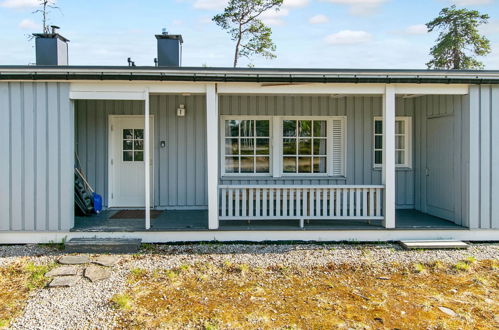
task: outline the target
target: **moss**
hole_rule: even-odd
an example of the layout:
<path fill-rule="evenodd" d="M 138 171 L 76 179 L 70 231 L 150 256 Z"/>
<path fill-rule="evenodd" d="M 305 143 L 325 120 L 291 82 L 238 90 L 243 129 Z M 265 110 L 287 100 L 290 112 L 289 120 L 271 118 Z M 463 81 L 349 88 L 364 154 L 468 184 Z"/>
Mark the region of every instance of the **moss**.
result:
<path fill-rule="evenodd" d="M 113 305 L 116 309 L 127 311 L 131 309 L 132 307 L 132 300 L 130 296 L 126 294 L 115 294 L 111 299 L 111 301 Z"/>
<path fill-rule="evenodd" d="M 470 269 L 470 265 L 467 263 L 462 261 L 458 261 L 454 266 L 454 270 L 455 269 L 459 271 L 468 271 Z"/>

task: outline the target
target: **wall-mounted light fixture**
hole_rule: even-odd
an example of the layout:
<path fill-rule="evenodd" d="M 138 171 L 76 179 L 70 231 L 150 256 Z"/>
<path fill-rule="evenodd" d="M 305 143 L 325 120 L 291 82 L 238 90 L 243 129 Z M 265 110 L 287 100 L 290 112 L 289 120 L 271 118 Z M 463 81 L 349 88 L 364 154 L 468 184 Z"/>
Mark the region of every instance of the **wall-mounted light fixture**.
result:
<path fill-rule="evenodd" d="M 177 116 L 182 117 L 186 116 L 185 115 L 185 106 L 184 104 L 180 104 L 178 109 L 177 110 Z"/>

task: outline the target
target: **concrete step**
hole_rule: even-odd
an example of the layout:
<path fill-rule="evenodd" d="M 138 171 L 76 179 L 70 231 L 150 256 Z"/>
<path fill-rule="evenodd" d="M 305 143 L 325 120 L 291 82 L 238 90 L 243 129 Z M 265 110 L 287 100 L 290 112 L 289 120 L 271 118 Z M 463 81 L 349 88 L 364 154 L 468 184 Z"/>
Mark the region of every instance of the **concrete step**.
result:
<path fill-rule="evenodd" d="M 401 246 L 407 249 L 466 249 L 470 246 L 466 243 L 461 241 L 449 240 L 405 240 L 399 242 Z"/>
<path fill-rule="evenodd" d="M 138 252 L 142 239 L 109 238 L 73 238 L 65 243 L 65 251 L 69 253 L 103 253 L 126 254 Z"/>

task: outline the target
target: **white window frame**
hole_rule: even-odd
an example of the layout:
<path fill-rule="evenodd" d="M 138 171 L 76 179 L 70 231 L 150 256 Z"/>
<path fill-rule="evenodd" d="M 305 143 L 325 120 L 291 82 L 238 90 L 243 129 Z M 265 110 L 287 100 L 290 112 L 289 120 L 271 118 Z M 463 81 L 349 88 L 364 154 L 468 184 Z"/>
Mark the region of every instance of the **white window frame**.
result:
<path fill-rule="evenodd" d="M 412 169 L 412 154 L 413 150 L 412 141 L 412 117 L 408 116 L 396 116 L 395 121 L 403 121 L 406 134 L 405 132 L 405 149 L 396 149 L 396 151 L 405 151 L 406 156 L 404 164 L 396 164 L 396 168 L 401 168 Z M 375 127 L 376 121 L 383 121 L 383 117 L 374 117 L 373 122 L 373 140 L 372 147 L 373 167 L 377 169 L 381 169 L 383 164 L 375 164 L 375 152 L 380 150 L 375 148 L 375 137 L 378 135 L 384 136 L 381 134 L 376 134 Z M 383 141 L 383 148 L 381 149 L 382 153 L 384 150 L 384 139 Z"/>
<path fill-rule="evenodd" d="M 220 159 L 221 175 L 227 177 L 271 177 L 273 174 L 273 122 L 273 116 L 243 116 L 221 115 L 220 118 Z M 225 120 L 268 120 L 269 122 L 269 173 L 227 173 L 225 170 L 225 157 L 227 156 L 225 152 Z"/>
<path fill-rule="evenodd" d="M 222 177 L 272 177 L 276 178 L 287 177 L 331 177 L 342 178 L 346 177 L 347 165 L 347 116 L 268 116 L 236 115 L 222 115 L 220 118 L 220 133 L 219 137 L 220 149 L 220 171 Z M 225 120 L 269 120 L 270 134 L 270 168 L 269 173 L 225 173 Z M 282 124 L 284 120 L 323 120 L 327 121 L 327 153 L 326 157 L 327 161 L 327 173 L 284 173 L 282 168 L 283 148 Z M 343 173 L 340 175 L 335 175 L 333 169 L 333 120 L 341 120 L 343 123 L 343 136 L 342 140 L 343 162 Z"/>

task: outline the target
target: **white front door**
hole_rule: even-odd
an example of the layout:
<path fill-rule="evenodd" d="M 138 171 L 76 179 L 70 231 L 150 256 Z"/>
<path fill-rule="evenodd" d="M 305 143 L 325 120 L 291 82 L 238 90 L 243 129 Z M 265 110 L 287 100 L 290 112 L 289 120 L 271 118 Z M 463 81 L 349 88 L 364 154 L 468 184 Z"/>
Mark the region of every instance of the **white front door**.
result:
<path fill-rule="evenodd" d="M 110 157 L 109 164 L 109 207 L 145 207 L 145 202 L 144 135 L 144 116 L 109 116 L 109 153 Z M 152 174 L 153 154 L 153 118 L 151 115 L 150 120 L 150 158 L 148 163 L 151 168 L 151 204 L 154 205 L 153 198 L 153 178 Z"/>

